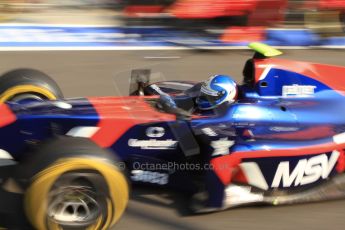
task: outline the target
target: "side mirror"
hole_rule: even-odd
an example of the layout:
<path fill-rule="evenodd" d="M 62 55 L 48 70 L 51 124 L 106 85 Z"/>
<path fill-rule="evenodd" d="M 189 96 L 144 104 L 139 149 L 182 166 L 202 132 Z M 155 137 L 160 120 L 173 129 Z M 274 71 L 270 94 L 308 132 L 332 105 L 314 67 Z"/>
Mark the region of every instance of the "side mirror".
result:
<path fill-rule="evenodd" d="M 144 91 L 145 87 L 149 84 L 150 80 L 151 70 L 149 69 L 135 69 L 131 71 L 130 85 L 129 90 L 129 95 L 131 96 L 138 95 L 136 96 L 141 96 L 145 95 Z"/>

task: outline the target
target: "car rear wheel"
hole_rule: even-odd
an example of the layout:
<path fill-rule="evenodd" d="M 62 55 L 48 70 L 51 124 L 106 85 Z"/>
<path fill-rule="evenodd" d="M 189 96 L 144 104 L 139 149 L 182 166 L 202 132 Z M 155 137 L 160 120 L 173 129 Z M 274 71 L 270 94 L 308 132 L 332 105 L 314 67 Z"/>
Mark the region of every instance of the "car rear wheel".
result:
<path fill-rule="evenodd" d="M 7 72 L 0 77 L 0 103 L 7 102 L 21 102 L 43 100 L 54 100 L 63 98 L 63 95 L 59 87 L 56 82 L 43 72 L 37 70 L 31 69 L 18 69 Z"/>

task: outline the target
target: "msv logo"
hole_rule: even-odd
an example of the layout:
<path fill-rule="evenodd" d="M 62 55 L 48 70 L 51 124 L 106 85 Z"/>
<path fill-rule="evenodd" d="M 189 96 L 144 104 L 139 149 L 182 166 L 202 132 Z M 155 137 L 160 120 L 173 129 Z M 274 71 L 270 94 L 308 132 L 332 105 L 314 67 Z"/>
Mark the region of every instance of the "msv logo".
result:
<path fill-rule="evenodd" d="M 290 166 L 289 161 L 280 162 L 277 168 L 271 187 L 279 187 L 281 183 L 283 187 L 289 187 L 294 186 L 292 187 L 309 184 L 315 182 L 321 178 L 326 179 L 329 175 L 333 169 L 335 165 L 340 154 L 338 151 L 333 151 L 329 159 L 326 154 L 319 155 L 306 159 L 299 160 L 299 161 L 291 173 L 290 170 Z"/>

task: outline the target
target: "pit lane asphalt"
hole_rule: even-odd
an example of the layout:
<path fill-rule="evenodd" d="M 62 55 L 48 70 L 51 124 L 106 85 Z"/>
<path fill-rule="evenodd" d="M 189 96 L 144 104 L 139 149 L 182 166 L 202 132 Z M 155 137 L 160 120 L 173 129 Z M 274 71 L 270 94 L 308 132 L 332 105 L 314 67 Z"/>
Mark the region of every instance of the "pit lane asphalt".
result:
<path fill-rule="evenodd" d="M 153 72 L 153 80 L 202 80 L 213 74 L 228 74 L 240 81 L 241 73 L 245 60 L 253 54 L 249 51 L 242 50 L 222 51 L 199 51 L 67 51 L 21 52 L 0 52 L 0 73 L 11 69 L 21 67 L 27 67 L 40 69 L 54 78 L 61 87 L 66 97 L 123 95 L 128 92 L 129 78 L 131 69 L 138 68 L 150 68 Z M 182 229 L 193 230 L 216 229 L 239 229 L 243 230 L 256 229 L 274 230 L 295 229 L 330 229 L 335 230 L 344 229 L 345 217 L 345 200 L 287 206 L 271 207 L 253 207 L 241 208 L 210 214 L 195 216 L 186 216 L 185 198 L 179 194 L 161 190 L 135 187 L 126 213 L 115 229 Z M 340 65 L 345 65 L 345 50 L 286 50 L 284 58 L 302 60 Z"/>

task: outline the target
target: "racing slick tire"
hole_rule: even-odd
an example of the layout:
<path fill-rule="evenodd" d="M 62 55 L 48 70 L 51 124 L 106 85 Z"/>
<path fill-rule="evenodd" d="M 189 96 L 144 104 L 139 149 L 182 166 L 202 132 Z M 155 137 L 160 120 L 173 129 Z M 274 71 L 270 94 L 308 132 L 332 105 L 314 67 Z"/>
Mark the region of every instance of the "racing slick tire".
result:
<path fill-rule="evenodd" d="M 9 101 L 16 102 L 27 100 L 51 100 L 62 99 L 63 95 L 59 87 L 56 82 L 43 72 L 37 70 L 31 69 L 26 69 L 21 69 L 12 70 L 0 76 L 0 103 Z"/>
<path fill-rule="evenodd" d="M 68 229 L 78 229 L 105 230 L 111 228 L 121 217 L 127 205 L 129 194 L 129 189 L 128 182 L 121 166 L 120 162 L 116 161 L 111 153 L 99 147 L 91 141 L 85 138 L 80 138 L 60 137 L 55 140 L 53 140 L 41 145 L 31 158 L 24 162 L 20 171 L 24 177 L 29 179 L 26 188 L 24 196 L 24 211 L 28 220 L 35 229 L 43 230 Z"/>

